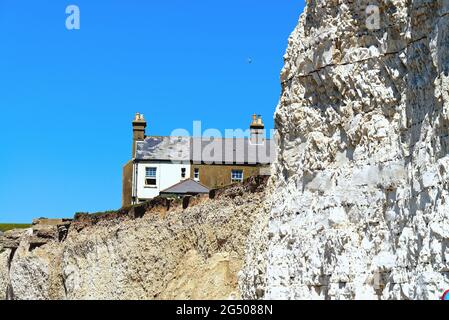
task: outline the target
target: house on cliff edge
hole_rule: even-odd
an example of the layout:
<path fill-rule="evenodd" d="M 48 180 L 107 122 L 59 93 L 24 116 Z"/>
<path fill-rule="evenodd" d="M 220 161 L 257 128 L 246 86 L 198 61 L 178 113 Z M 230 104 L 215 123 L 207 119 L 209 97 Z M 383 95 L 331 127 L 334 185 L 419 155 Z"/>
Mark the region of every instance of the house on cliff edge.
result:
<path fill-rule="evenodd" d="M 189 194 L 204 193 L 208 190 L 222 187 L 234 183 L 238 183 L 254 175 L 270 175 L 270 166 L 274 159 L 275 150 L 273 141 L 266 138 L 266 131 L 261 117 L 254 114 L 250 127 L 248 138 L 233 138 L 166 136 L 146 136 L 145 131 L 147 126 L 147 122 L 142 114 L 137 113 L 132 123 L 133 131 L 132 158 L 123 168 L 123 190 L 122 201 L 123 207 L 147 201 L 160 195 L 178 190 L 180 195 Z"/>

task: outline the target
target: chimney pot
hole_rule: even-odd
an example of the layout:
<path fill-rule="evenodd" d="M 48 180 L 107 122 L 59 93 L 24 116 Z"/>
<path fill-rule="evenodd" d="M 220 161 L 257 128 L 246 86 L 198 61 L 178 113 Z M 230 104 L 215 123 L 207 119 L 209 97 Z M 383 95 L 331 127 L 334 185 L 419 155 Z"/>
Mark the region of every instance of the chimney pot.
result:
<path fill-rule="evenodd" d="M 253 116 L 253 120 L 250 126 L 250 137 L 251 143 L 256 144 L 260 144 L 264 142 L 264 135 L 265 133 L 264 126 L 261 115 L 254 114 Z"/>
<path fill-rule="evenodd" d="M 145 135 L 145 131 L 147 124 L 145 120 L 144 115 L 139 113 L 136 113 L 134 120 L 132 124 L 133 128 L 133 140 L 132 155 L 134 159 L 136 152 L 136 143 L 139 141 L 144 141 L 146 136 Z"/>

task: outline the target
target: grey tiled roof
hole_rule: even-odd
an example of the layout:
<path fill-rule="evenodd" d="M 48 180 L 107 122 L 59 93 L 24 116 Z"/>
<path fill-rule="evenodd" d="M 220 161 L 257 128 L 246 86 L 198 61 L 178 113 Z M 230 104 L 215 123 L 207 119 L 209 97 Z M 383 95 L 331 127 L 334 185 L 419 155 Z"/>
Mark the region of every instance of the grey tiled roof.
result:
<path fill-rule="evenodd" d="M 269 139 L 260 144 L 256 145 L 252 144 L 249 139 L 239 138 L 203 138 L 181 137 L 148 137 L 143 141 L 137 142 L 136 155 L 136 160 L 151 160 L 188 162 L 214 164 L 269 164 L 273 162 L 275 155 L 275 150 L 273 141 Z"/>
<path fill-rule="evenodd" d="M 209 189 L 201 184 L 191 179 L 188 179 L 177 184 L 165 190 L 161 191 L 162 194 L 207 194 L 209 193 Z"/>
<path fill-rule="evenodd" d="M 190 161 L 190 153 L 191 137 L 155 137 L 147 137 L 143 142 L 137 142 L 136 153 L 136 160 L 158 160 L 181 161 Z"/>

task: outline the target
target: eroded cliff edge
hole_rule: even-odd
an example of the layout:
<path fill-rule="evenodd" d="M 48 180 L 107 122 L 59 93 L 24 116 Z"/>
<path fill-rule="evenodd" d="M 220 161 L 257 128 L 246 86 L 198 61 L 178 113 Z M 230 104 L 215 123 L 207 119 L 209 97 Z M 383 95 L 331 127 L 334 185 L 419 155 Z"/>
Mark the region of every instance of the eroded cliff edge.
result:
<path fill-rule="evenodd" d="M 247 238 L 256 219 L 267 214 L 264 209 L 266 177 L 255 177 L 243 184 L 215 191 L 211 199 L 203 196 L 192 198 L 189 203 L 157 199 L 142 206 L 100 216 L 79 215 L 73 222 L 65 224 L 68 234 L 59 226 L 34 225 L 32 229 L 6 234 L 0 256 L 0 299 L 228 299 L 241 298 L 237 277 L 243 265 Z"/>
<path fill-rule="evenodd" d="M 282 77 L 282 95 L 275 117 L 279 138 L 278 159 L 273 167 L 275 183 L 269 222 L 267 263 L 266 298 L 299 299 L 437 299 L 449 285 L 449 158 L 448 154 L 449 94 L 449 1 L 398 0 L 382 1 L 311 0 L 289 40 Z M 368 4 L 379 6 L 379 28 L 368 27 L 366 8 Z"/>
<path fill-rule="evenodd" d="M 449 5 L 448 1 L 398 0 L 382 1 L 310 0 L 289 42 L 281 77 L 282 95 L 274 117 L 278 133 L 278 158 L 272 169 L 273 175 L 267 191 L 236 188 L 211 201 L 201 202 L 185 210 L 178 206 L 169 210 L 151 207 L 142 218 L 106 220 L 71 228 L 66 240 L 49 242 L 30 251 L 31 234 L 25 234 L 17 249 L 0 252 L 0 298 L 21 299 L 90 299 L 232 298 L 261 299 L 438 299 L 443 291 L 449 287 L 449 131 Z M 379 8 L 379 27 L 368 28 L 366 8 L 369 3 Z"/>

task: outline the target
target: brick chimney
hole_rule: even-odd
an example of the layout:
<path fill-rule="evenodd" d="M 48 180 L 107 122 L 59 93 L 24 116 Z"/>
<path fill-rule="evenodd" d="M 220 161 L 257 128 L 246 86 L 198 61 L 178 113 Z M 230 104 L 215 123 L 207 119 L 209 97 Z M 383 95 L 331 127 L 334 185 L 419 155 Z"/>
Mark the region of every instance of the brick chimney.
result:
<path fill-rule="evenodd" d="M 254 114 L 252 119 L 252 123 L 250 125 L 250 139 L 252 144 L 262 144 L 264 143 L 265 135 L 265 130 L 264 123 L 263 123 L 261 115 L 258 115 Z"/>
<path fill-rule="evenodd" d="M 140 141 L 144 141 L 146 136 L 145 135 L 145 131 L 147 124 L 143 114 L 137 113 L 136 114 L 134 120 L 132 123 L 133 127 L 133 138 L 132 157 L 134 158 L 136 154 L 136 142 Z"/>

